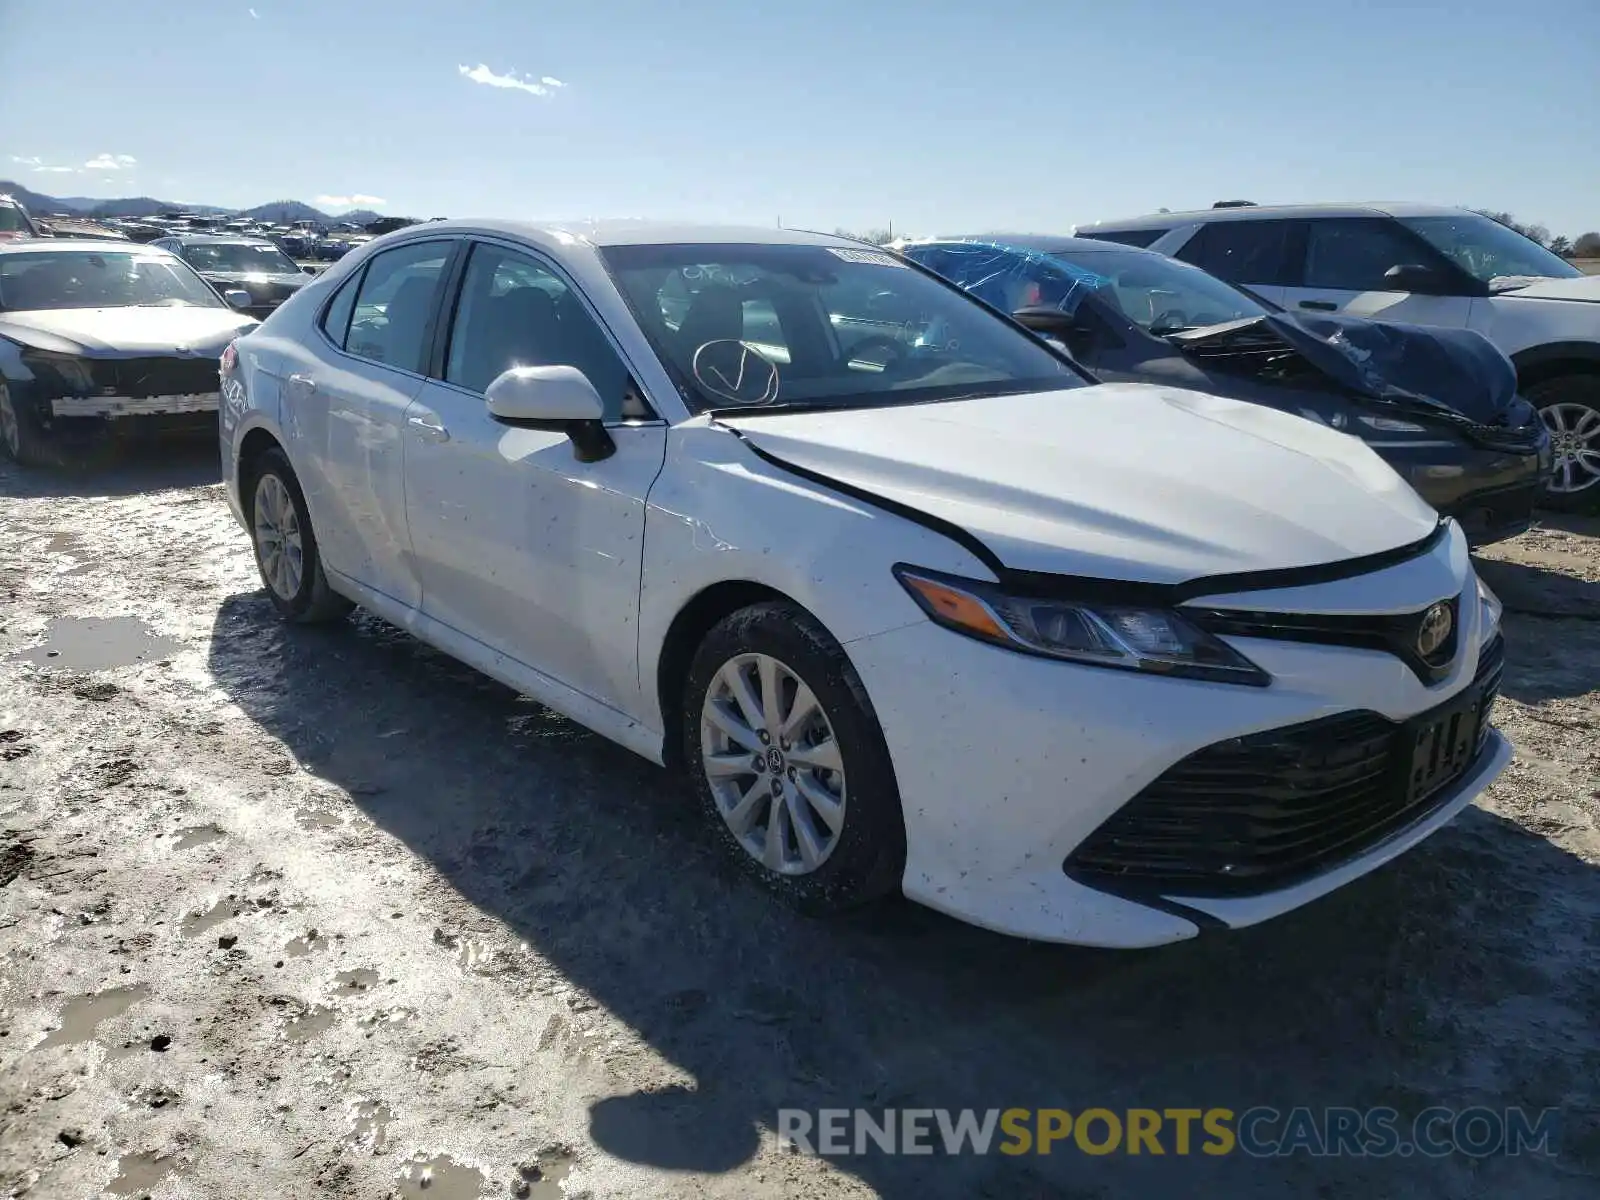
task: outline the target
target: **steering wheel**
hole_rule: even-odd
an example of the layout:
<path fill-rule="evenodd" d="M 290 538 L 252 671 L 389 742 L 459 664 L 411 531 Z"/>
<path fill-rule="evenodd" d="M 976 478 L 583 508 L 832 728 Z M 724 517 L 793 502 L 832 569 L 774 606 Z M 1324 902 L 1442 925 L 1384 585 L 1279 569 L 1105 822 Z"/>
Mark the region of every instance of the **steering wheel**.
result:
<path fill-rule="evenodd" d="M 708 392 L 741 405 L 765 405 L 773 403 L 779 396 L 780 380 L 777 366 L 743 342 L 736 339 L 718 339 L 702 343 L 695 351 L 691 365 L 692 376 Z"/>
<path fill-rule="evenodd" d="M 853 362 L 863 360 L 873 362 L 878 360 L 863 351 L 880 350 L 888 351 L 882 366 L 883 372 L 888 373 L 903 364 L 909 353 L 909 349 L 905 343 L 899 339 L 885 335 L 871 335 L 856 342 L 845 351 L 846 366 Z"/>

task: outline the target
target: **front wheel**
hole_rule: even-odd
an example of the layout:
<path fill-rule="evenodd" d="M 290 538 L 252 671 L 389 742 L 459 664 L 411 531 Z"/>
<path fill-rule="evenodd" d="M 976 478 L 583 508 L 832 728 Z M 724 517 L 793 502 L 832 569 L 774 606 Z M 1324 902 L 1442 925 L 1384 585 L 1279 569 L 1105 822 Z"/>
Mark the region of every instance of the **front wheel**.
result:
<path fill-rule="evenodd" d="M 1545 381 L 1528 389 L 1525 397 L 1538 409 L 1551 436 L 1554 465 L 1542 506 L 1556 511 L 1577 512 L 1600 511 L 1600 375 L 1572 375 Z"/>
<path fill-rule="evenodd" d="M 346 617 L 354 604 L 331 590 L 324 572 L 303 493 L 285 455 L 278 449 L 268 450 L 255 466 L 246 482 L 248 489 L 250 526 L 259 572 L 275 609 L 288 621 L 304 624 L 328 622 Z"/>
<path fill-rule="evenodd" d="M 683 702 L 683 757 L 706 820 L 724 851 L 748 874 L 796 908 L 817 913 L 838 911 L 887 896 L 899 888 L 905 860 L 905 835 L 900 800 L 883 735 L 860 680 L 842 648 L 806 611 L 784 601 L 749 606 L 725 618 L 705 637 L 691 665 Z"/>
<path fill-rule="evenodd" d="M 32 408 L 15 400 L 7 384 L 0 382 L 0 452 L 21 465 L 30 466 L 88 468 L 102 465 L 110 459 L 113 445 L 108 422 L 101 419 L 73 419 L 67 423 L 68 431 L 63 433 L 58 420 L 56 429 L 46 428 Z"/>

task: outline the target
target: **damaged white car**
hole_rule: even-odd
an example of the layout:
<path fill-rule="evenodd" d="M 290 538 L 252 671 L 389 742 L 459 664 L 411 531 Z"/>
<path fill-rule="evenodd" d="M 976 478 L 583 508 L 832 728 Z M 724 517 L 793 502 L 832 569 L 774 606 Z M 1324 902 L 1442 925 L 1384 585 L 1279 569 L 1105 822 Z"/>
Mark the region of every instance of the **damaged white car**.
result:
<path fill-rule="evenodd" d="M 1511 754 L 1489 720 L 1502 666 L 1498 603 L 1474 576 L 1465 540 L 1363 443 L 1294 416 L 1244 402 L 1139 384 L 1099 385 L 1041 341 L 920 267 L 846 239 L 782 231 L 441 221 L 384 237 L 308 285 L 223 356 L 222 454 L 229 503 L 249 533 L 270 599 L 288 621 L 337 620 L 355 603 L 646 757 L 688 774 L 710 836 L 755 878 L 799 907 L 828 911 L 897 892 L 966 920 L 1027 937 L 1131 948 L 1276 916 L 1356 878 L 1431 835 L 1491 783 Z"/>
<path fill-rule="evenodd" d="M 214 423 L 219 405 L 219 356 L 231 340 L 257 322 L 232 310 L 219 294 L 176 255 L 147 247 L 60 241 L 16 241 L 0 246 L 0 452 L 23 464 L 59 465 L 92 459 L 137 417 L 139 426 L 170 428 Z"/>

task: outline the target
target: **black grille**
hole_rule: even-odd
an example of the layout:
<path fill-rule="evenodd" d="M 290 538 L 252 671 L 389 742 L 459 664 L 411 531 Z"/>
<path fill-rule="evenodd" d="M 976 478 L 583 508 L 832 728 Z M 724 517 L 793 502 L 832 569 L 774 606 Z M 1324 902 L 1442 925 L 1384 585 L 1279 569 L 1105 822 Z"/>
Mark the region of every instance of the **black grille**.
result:
<path fill-rule="evenodd" d="M 96 389 L 104 394 L 136 398 L 159 396 L 216 393 L 219 389 L 219 362 L 213 358 L 141 357 L 141 358 L 94 360 L 90 365 Z"/>
<path fill-rule="evenodd" d="M 1183 612 L 1213 634 L 1339 645 L 1385 651 L 1401 659 L 1427 684 L 1437 683 L 1448 674 L 1456 656 L 1460 615 L 1458 597 L 1446 601 L 1450 616 L 1449 636 L 1426 656 L 1419 647 L 1424 618 L 1433 607 L 1399 615 L 1330 615 L 1185 608 Z"/>
<path fill-rule="evenodd" d="M 1156 890 L 1185 895 L 1239 896 L 1266 892 L 1291 885 L 1354 856 L 1434 810 L 1482 752 L 1503 666 L 1503 644 L 1499 636 L 1484 650 L 1473 686 L 1432 710 L 1400 724 L 1371 711 L 1357 711 L 1225 741 L 1200 750 L 1168 770 L 1090 835 L 1065 862 L 1066 873 L 1090 885 L 1111 890 Z"/>

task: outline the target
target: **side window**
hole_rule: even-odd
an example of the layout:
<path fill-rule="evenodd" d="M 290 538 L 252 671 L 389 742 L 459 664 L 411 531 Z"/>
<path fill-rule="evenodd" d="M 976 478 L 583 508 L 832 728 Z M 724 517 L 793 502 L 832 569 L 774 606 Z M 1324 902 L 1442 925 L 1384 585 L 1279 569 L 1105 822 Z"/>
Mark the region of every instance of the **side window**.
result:
<path fill-rule="evenodd" d="M 1086 232 L 1077 236 L 1139 248 L 1147 248 L 1168 232 L 1171 228 L 1147 228 L 1134 230 L 1101 232 L 1095 231 Z"/>
<path fill-rule="evenodd" d="M 345 346 L 348 352 L 403 370 L 420 373 L 425 367 L 435 295 L 455 244 L 445 240 L 402 246 L 375 256 L 366 267 L 354 304 Z"/>
<path fill-rule="evenodd" d="M 1394 290 L 1394 285 L 1385 279 L 1385 273 L 1393 267 L 1420 262 L 1425 255 L 1403 230 L 1391 222 L 1380 219 L 1336 219 L 1309 222 L 1303 286 L 1355 291 L 1377 291 Z"/>
<path fill-rule="evenodd" d="M 500 374 L 513 366 L 568 365 L 582 370 L 602 398 L 607 419 L 646 415 L 628 370 L 582 302 L 560 277 L 529 255 L 487 244 L 475 245 L 465 274 L 451 330 L 445 375 L 446 381 L 480 393 Z"/>
<path fill-rule="evenodd" d="M 1289 276 L 1289 249 L 1294 223 L 1289 221 L 1241 221 L 1214 221 L 1203 226 L 1174 256 L 1235 284 L 1277 285 L 1295 282 Z"/>
<path fill-rule="evenodd" d="M 358 271 L 343 283 L 322 316 L 321 328 L 333 343 L 343 349 L 345 344 L 358 289 L 361 281 L 361 272 Z"/>

